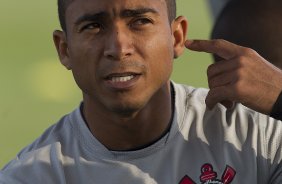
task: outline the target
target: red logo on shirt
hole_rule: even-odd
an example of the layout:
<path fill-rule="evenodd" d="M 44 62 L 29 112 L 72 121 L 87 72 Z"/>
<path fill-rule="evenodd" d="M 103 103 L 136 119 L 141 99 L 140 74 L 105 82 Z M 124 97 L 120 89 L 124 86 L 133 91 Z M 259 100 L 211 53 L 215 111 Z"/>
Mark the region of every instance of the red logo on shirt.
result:
<path fill-rule="evenodd" d="M 232 167 L 228 166 L 226 166 L 225 170 L 221 178 L 222 179 L 217 179 L 217 174 L 213 169 L 212 165 L 210 164 L 204 164 L 201 169 L 201 171 L 200 180 L 202 184 L 230 184 L 233 180 L 236 174 L 236 172 Z M 187 175 L 183 177 L 179 184 L 197 184 Z"/>

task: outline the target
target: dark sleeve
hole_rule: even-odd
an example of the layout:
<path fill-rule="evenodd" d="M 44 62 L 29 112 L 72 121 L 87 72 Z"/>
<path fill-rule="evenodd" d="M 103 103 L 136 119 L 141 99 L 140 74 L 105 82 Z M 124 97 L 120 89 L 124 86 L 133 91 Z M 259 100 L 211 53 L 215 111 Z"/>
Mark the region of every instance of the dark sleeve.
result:
<path fill-rule="evenodd" d="M 281 120 L 282 120 L 282 92 L 281 92 L 274 105 L 270 114 L 270 116 L 276 119 Z"/>

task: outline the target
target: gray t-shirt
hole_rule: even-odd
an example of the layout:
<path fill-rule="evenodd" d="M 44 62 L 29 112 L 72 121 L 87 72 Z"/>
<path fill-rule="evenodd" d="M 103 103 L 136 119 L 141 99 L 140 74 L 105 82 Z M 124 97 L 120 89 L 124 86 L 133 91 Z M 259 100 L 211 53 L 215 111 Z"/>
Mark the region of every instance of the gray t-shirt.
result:
<path fill-rule="evenodd" d="M 175 91 L 175 112 L 170 131 L 158 141 L 148 147 L 134 151 L 114 152 L 109 150 L 104 146 L 92 135 L 83 119 L 79 108 L 64 117 L 57 123 L 51 127 L 39 138 L 33 143 L 21 151 L 16 158 L 3 168 L 0 174 L 0 184 L 37 184 L 41 183 L 54 184 L 134 184 L 185 184 L 208 183 L 261 184 L 282 184 L 282 170 L 281 165 L 282 151 L 281 146 L 282 122 L 253 111 L 239 104 L 233 110 L 228 110 L 220 104 L 211 110 L 207 110 L 204 101 L 207 93 L 207 89 L 197 89 L 177 84 L 173 84 Z"/>

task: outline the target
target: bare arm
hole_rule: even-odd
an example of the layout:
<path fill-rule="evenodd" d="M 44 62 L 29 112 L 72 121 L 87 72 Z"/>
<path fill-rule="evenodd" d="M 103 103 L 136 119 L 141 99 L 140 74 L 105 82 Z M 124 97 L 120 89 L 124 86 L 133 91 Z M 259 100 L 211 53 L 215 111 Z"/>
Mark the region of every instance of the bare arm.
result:
<path fill-rule="evenodd" d="M 186 41 L 185 45 L 189 49 L 195 51 L 211 53 L 215 54 L 221 57 L 222 61 L 216 63 L 209 66 L 207 73 L 208 77 L 208 82 L 210 90 L 207 96 L 206 101 L 208 108 L 213 108 L 217 103 L 221 103 L 227 107 L 231 107 L 234 102 L 239 102 L 248 107 L 259 112 L 269 115 L 271 113 L 273 106 L 282 90 L 282 71 L 267 61 L 252 49 L 239 46 L 224 40 L 195 40 L 191 41 Z"/>

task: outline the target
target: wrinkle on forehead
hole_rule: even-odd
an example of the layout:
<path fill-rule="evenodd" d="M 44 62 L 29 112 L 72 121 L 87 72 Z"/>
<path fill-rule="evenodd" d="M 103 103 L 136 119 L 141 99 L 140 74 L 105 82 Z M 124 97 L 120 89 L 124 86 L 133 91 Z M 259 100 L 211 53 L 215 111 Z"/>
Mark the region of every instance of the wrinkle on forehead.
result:
<path fill-rule="evenodd" d="M 68 8 L 68 9 L 65 14 L 66 29 L 69 30 L 73 30 L 79 17 L 82 17 L 88 14 L 89 15 L 98 14 L 102 12 L 113 18 L 116 17 L 116 18 L 120 16 L 125 10 L 148 9 L 154 9 L 157 13 L 155 14 L 161 18 L 159 19 L 165 20 L 167 19 L 170 23 L 169 18 L 168 9 L 167 5 L 166 0 L 72 0 L 72 2 Z"/>
<path fill-rule="evenodd" d="M 68 18 L 82 16 L 82 14 L 90 14 L 102 12 L 106 12 L 114 16 L 119 16 L 124 10 L 129 9 L 142 9 L 151 8 L 156 10 L 160 13 L 158 14 L 163 14 L 167 16 L 167 11 L 166 0 L 73 0 L 73 2 L 69 7 L 67 12 L 66 13 L 66 18 Z"/>
<path fill-rule="evenodd" d="M 142 7 L 148 7 L 149 4 L 153 4 L 150 2 L 159 2 L 162 4 L 164 3 L 165 7 L 167 5 L 166 2 L 166 0 L 69 0 L 68 6 L 67 8 L 71 7 L 76 8 L 77 8 L 78 5 L 82 7 L 94 9 L 95 12 L 95 9 L 103 8 L 108 9 L 112 7 L 114 4 L 115 8 L 116 9 L 129 8 Z M 93 5 L 93 6 L 91 5 L 92 3 Z M 118 1 L 119 3 L 116 2 Z M 82 3 L 79 3 L 80 2 Z"/>

